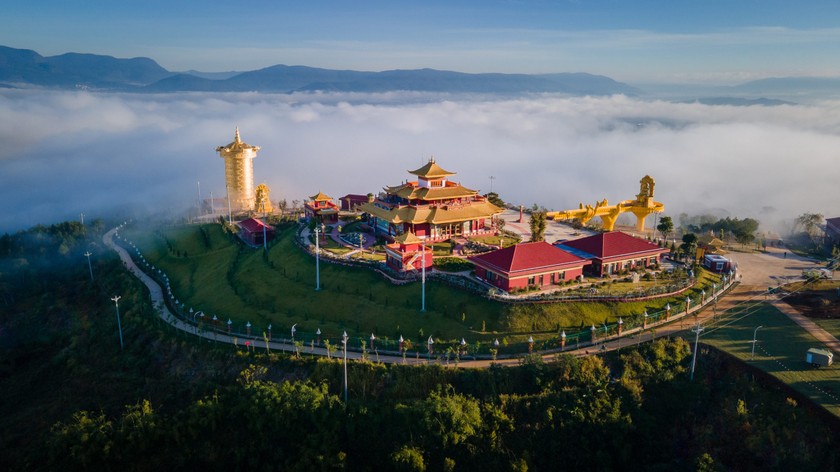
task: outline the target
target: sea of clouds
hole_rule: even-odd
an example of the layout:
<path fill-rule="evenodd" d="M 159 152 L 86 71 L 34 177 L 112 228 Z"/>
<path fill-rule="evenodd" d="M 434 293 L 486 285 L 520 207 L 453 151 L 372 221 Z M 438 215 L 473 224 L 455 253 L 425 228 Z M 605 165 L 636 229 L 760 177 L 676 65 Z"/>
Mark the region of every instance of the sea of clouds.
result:
<path fill-rule="evenodd" d="M 254 163 L 256 183 L 268 183 L 273 200 L 301 200 L 320 191 L 337 198 L 348 193 L 378 193 L 384 185 L 395 185 L 411 177 L 406 171 L 422 166 L 432 155 L 443 168 L 458 173 L 453 179 L 484 193 L 492 187 L 505 201 L 560 210 L 606 198 L 611 202 L 634 198 L 641 178 L 648 173 L 656 179 L 656 200 L 665 203 L 668 216 L 711 212 L 723 216 L 759 218 L 767 227 L 783 228 L 788 220 L 806 211 L 840 216 L 840 102 L 830 101 L 801 105 L 735 107 L 636 99 L 624 96 L 571 98 L 551 95 L 525 97 L 475 97 L 404 93 L 382 94 L 326 94 L 194 93 L 151 95 L 3 89 L 0 93 L 0 197 L 4 210 L 0 215 L 0 233 L 87 215 L 90 219 L 128 208 L 176 214 L 197 202 L 199 183 L 202 197 L 224 196 L 224 166 L 214 147 L 231 143 L 237 125 L 245 142 L 263 147 Z"/>

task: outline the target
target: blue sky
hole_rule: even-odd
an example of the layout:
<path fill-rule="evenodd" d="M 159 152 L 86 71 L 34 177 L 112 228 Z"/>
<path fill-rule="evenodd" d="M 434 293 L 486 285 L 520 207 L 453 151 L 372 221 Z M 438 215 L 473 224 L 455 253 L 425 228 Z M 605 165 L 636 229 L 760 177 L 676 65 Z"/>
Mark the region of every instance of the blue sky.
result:
<path fill-rule="evenodd" d="M 88 52 L 123 57 L 150 56 L 169 70 L 196 69 L 206 71 L 249 70 L 281 63 L 364 70 L 425 67 L 473 72 L 592 72 L 631 82 L 675 82 L 729 84 L 770 76 L 840 76 L 840 2 L 819 0 L 803 2 L 771 0 L 633 1 L 490 0 L 478 1 L 272 1 L 216 2 L 65 0 L 14 0 L 3 7 L 4 26 L 0 32 L 0 44 L 35 50 L 46 56 L 68 52 Z"/>

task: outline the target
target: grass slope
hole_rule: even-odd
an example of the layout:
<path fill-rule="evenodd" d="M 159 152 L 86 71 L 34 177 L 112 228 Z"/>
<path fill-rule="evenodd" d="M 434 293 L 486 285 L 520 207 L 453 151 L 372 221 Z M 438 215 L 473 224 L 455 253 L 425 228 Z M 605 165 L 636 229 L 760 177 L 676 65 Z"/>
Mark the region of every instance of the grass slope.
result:
<path fill-rule="evenodd" d="M 676 308 L 689 296 L 696 302 L 702 287 L 709 288 L 718 277 L 702 271 L 698 285 L 683 295 L 643 302 L 612 303 L 598 302 L 525 304 L 510 305 L 491 301 L 477 295 L 436 282 L 426 283 L 426 313 L 421 312 L 421 284 L 416 282 L 400 286 L 394 285 L 372 270 L 321 262 L 321 291 L 315 291 L 316 270 L 313 258 L 299 249 L 294 242 L 296 226 L 278 227 L 277 238 L 269 247 L 268 253 L 241 245 L 234 236 L 224 233 L 218 224 L 159 229 L 138 227 L 128 230 L 126 235 L 139 246 L 149 262 L 169 275 L 173 291 L 186 308 L 217 316 L 221 325 L 231 318 L 234 332 L 244 332 L 246 322 L 252 323 L 252 334 L 262 333 L 271 323 L 274 337 L 288 337 L 290 326 L 297 324 L 296 338 L 309 342 L 317 328 L 321 330 L 322 338 L 336 342 L 345 329 L 351 337 L 368 338 L 372 332 L 382 343 L 392 343 L 400 336 L 418 343 L 432 335 L 436 340 L 457 342 L 463 337 L 471 344 L 478 342 L 486 345 L 494 340 L 523 343 L 531 333 L 539 341 L 555 338 L 565 329 L 570 340 L 579 332 L 588 340 L 588 327 L 614 323 L 621 317 L 628 328 L 641 323 L 644 310 L 654 316 L 667 302 Z"/>
<path fill-rule="evenodd" d="M 822 346 L 817 340 L 780 312 L 770 305 L 759 304 L 748 311 L 749 315 L 730 322 L 724 322 L 720 328 L 712 330 L 708 335 L 703 336 L 703 341 L 719 348 L 755 366 L 779 379 L 823 406 L 834 415 L 840 416 L 840 363 L 827 368 L 814 368 L 805 363 L 805 354 L 809 348 Z M 762 326 L 757 333 L 758 343 L 755 350 L 755 358 L 751 360 L 752 341 L 755 327 Z"/>

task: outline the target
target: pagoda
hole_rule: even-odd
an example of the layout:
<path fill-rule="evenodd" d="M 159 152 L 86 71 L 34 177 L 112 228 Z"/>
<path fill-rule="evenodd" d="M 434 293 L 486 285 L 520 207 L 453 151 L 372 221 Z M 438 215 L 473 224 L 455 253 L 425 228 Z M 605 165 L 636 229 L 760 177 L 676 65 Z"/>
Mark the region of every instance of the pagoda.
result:
<path fill-rule="evenodd" d="M 402 272 L 421 270 L 425 266 L 426 270 L 431 270 L 433 265 L 433 254 L 431 249 L 423 245 L 423 241 L 410 231 L 405 233 L 394 238 L 395 242 L 385 246 L 386 258 L 386 264 L 393 269 Z"/>
<path fill-rule="evenodd" d="M 476 192 L 448 179 L 456 173 L 443 170 L 432 157 L 425 166 L 409 172 L 417 178 L 397 186 L 385 187 L 378 198 L 359 206 L 359 210 L 369 215 L 369 223 L 377 235 L 391 240 L 410 231 L 419 239 L 425 241 L 439 241 L 457 237 L 467 237 L 496 232 L 494 216 L 504 211 Z"/>
<path fill-rule="evenodd" d="M 233 210 L 240 211 L 254 211 L 256 202 L 253 173 L 253 161 L 261 147 L 250 145 L 242 141 L 237 127 L 235 131 L 234 141 L 224 146 L 217 146 L 216 150 L 225 163 L 225 176 L 228 199 Z"/>
<path fill-rule="evenodd" d="M 305 213 L 307 220 L 312 219 L 324 224 L 335 224 L 338 220 L 338 207 L 333 202 L 331 197 L 319 191 L 316 195 L 310 197 L 310 201 L 306 202 L 304 206 Z"/>

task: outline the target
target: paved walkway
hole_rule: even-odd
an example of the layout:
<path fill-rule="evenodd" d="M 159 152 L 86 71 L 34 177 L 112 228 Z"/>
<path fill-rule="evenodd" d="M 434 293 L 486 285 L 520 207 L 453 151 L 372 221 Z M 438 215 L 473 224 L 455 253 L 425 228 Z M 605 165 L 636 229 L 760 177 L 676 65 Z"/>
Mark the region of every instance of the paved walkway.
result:
<path fill-rule="evenodd" d="M 804 315 L 798 310 L 782 300 L 774 299 L 771 303 L 776 308 L 787 316 L 814 337 L 835 353 L 840 353 L 840 340 L 828 332 L 823 329 L 809 318 Z"/>

